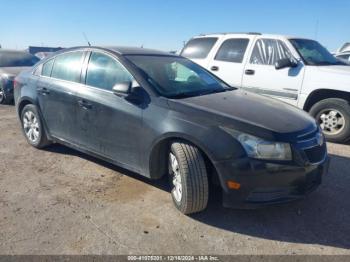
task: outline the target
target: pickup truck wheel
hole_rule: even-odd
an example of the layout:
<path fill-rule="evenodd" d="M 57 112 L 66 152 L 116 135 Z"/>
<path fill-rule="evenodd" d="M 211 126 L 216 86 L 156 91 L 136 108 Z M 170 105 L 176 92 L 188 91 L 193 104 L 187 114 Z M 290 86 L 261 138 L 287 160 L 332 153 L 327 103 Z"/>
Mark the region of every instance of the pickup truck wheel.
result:
<path fill-rule="evenodd" d="M 323 131 L 325 135 L 327 140 L 331 142 L 337 142 L 339 143 L 347 141 L 350 137 L 350 105 L 346 100 L 342 99 L 334 98 L 322 100 L 312 106 L 310 110 L 310 114 L 316 119 Z"/>
<path fill-rule="evenodd" d="M 24 107 L 21 113 L 21 117 L 22 129 L 28 143 L 33 146 L 37 148 L 42 148 L 50 144 L 50 142 L 47 137 L 45 130 L 43 127 L 41 119 L 36 106 L 31 104 L 29 104 Z"/>
<path fill-rule="evenodd" d="M 174 142 L 171 146 L 169 154 L 169 174 L 172 187 L 171 193 L 173 201 L 177 209 L 184 214 L 189 214 L 199 212 L 203 210 L 207 207 L 209 193 L 207 172 L 204 159 L 199 149 L 194 146 L 184 142 Z"/>

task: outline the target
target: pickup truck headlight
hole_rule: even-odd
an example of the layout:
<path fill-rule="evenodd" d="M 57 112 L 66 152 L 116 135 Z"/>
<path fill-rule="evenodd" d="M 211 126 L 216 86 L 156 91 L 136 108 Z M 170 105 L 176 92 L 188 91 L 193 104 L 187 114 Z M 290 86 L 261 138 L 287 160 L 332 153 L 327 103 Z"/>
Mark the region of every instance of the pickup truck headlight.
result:
<path fill-rule="evenodd" d="M 243 133 L 237 131 L 229 128 L 221 128 L 225 131 L 237 139 L 241 144 L 249 157 L 257 159 L 274 160 L 286 160 L 284 161 L 292 160 L 292 155 L 291 148 L 289 143 L 285 143 L 268 141 L 258 137 Z"/>

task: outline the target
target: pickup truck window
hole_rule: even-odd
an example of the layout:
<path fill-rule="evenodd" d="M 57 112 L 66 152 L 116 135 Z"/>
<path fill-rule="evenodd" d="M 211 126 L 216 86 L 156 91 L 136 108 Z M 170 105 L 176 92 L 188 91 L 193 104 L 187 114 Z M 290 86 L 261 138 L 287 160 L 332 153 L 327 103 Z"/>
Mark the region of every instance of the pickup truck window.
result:
<path fill-rule="evenodd" d="M 215 60 L 230 62 L 238 63 L 242 63 L 242 61 L 244 57 L 245 52 L 249 42 L 249 39 L 229 39 L 225 41 L 224 41 L 215 57 Z"/>
<path fill-rule="evenodd" d="M 312 40 L 304 39 L 290 39 L 290 41 L 294 47 L 299 53 L 302 58 L 307 65 L 345 65 L 341 61 L 337 60 L 329 51 L 316 41 Z"/>
<path fill-rule="evenodd" d="M 269 65 L 273 65 L 279 60 L 285 58 L 291 58 L 291 54 L 289 50 L 283 42 L 279 40 L 273 39 L 258 39 L 255 44 L 250 60 L 251 65 L 252 64 Z"/>
<path fill-rule="evenodd" d="M 219 38 L 212 37 L 208 37 L 206 38 L 195 38 L 190 40 L 185 46 L 181 53 L 182 56 L 192 59 L 205 59 L 208 55 L 211 50 L 218 39 Z"/>

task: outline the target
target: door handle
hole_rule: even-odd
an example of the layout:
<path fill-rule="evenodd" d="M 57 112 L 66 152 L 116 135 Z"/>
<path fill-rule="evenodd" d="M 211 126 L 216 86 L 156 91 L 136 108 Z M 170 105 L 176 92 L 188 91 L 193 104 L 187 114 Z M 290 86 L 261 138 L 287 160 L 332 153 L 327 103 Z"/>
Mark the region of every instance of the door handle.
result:
<path fill-rule="evenodd" d="M 39 88 L 37 88 L 37 92 L 41 94 L 46 95 L 50 93 L 50 92 L 47 88 L 43 87 Z"/>
<path fill-rule="evenodd" d="M 212 66 L 211 69 L 213 71 L 219 71 L 219 67 L 217 66 Z"/>
<path fill-rule="evenodd" d="M 91 104 L 84 100 L 78 100 L 78 102 L 79 106 L 85 109 L 90 109 L 92 108 L 92 104 Z"/>
<path fill-rule="evenodd" d="M 246 71 L 245 69 L 245 74 L 248 75 L 254 75 L 255 74 L 255 70 L 247 69 Z"/>

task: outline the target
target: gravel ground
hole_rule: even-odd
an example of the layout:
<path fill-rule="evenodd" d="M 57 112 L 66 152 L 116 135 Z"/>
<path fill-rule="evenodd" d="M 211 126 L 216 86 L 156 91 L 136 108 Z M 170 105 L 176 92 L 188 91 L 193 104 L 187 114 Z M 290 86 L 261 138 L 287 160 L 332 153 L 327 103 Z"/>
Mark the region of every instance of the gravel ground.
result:
<path fill-rule="evenodd" d="M 350 254 L 350 145 L 328 144 L 331 161 L 330 171 L 319 189 L 302 201 L 280 206 L 248 211 L 221 208 L 219 196 L 211 199 L 207 211 L 188 217 L 179 213 L 174 208 L 164 180 L 153 182 L 122 169 L 60 145 L 54 145 L 44 150 L 37 150 L 27 144 L 20 130 L 13 106 L 0 106 L 0 254 L 199 254 L 346 254 Z"/>

